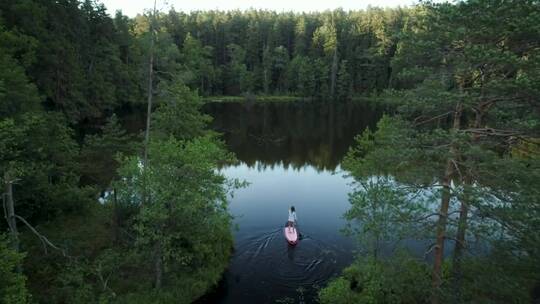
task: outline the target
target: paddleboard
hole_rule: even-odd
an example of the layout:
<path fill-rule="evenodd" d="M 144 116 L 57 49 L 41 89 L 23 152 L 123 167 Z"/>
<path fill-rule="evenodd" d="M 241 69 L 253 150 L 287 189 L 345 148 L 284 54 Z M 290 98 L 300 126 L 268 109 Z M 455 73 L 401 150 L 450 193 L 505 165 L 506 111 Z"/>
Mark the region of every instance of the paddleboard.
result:
<path fill-rule="evenodd" d="M 296 245 L 298 241 L 298 233 L 296 228 L 290 228 L 286 226 L 285 228 L 284 226 L 284 234 L 286 239 L 288 243 L 292 245 Z"/>

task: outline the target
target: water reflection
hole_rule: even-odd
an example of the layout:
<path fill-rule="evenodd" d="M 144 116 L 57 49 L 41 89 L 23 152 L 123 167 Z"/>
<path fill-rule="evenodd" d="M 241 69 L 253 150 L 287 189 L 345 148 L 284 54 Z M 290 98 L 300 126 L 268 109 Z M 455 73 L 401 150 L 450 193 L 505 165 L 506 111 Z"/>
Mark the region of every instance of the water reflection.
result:
<path fill-rule="evenodd" d="M 212 128 L 222 134 L 230 150 L 234 152 L 239 160 L 251 167 L 263 170 L 268 167 L 272 169 L 276 166 L 286 168 L 301 169 L 307 165 L 312 166 L 318 170 L 334 171 L 352 143 L 354 136 L 360 133 L 367 127 L 374 127 L 383 112 L 367 104 L 349 103 L 278 103 L 212 103 L 205 105 L 204 111 L 213 116 Z"/>

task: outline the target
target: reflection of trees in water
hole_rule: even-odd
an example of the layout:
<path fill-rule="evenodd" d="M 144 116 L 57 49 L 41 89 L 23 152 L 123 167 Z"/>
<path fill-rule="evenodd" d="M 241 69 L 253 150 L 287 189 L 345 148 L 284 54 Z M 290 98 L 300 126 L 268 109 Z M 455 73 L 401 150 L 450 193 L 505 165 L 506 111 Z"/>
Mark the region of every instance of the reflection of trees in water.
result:
<path fill-rule="evenodd" d="M 215 130 L 224 134 L 224 138 L 231 151 L 235 153 L 239 159 L 251 167 L 257 166 L 261 169 L 270 166 L 280 165 L 286 168 L 300 169 L 308 165 L 313 166 L 319 170 L 334 170 L 344 156 L 356 135 L 362 132 L 368 126 L 373 128 L 383 112 L 366 105 L 347 103 L 322 103 L 214 103 L 205 105 L 205 111 L 214 117 L 212 126 Z"/>

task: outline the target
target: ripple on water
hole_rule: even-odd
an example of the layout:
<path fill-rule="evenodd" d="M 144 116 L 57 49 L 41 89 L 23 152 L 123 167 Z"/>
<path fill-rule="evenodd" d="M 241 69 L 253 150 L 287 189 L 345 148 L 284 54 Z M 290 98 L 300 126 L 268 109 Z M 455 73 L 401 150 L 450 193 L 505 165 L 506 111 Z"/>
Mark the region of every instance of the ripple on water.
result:
<path fill-rule="evenodd" d="M 258 234 L 242 239 L 237 243 L 235 256 L 233 258 L 233 268 L 240 269 L 251 268 L 251 272 L 244 272 L 243 281 L 261 277 L 261 273 L 265 273 L 263 281 L 259 282 L 264 285 L 281 286 L 288 289 L 309 288 L 323 285 L 335 272 L 337 250 L 329 244 L 316 239 L 304 234 L 297 246 L 292 246 L 287 243 L 283 235 L 283 227 L 271 231 Z"/>

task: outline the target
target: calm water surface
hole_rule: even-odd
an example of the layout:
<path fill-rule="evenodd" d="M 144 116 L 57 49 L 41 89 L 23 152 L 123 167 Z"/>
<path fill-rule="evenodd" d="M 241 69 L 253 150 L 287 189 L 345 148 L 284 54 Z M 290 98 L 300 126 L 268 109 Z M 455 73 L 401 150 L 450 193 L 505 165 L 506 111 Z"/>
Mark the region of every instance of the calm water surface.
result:
<path fill-rule="evenodd" d="M 236 191 L 229 207 L 238 229 L 234 231 L 235 252 L 222 282 L 213 293 L 199 302 L 204 303 L 274 303 L 287 298 L 294 303 L 312 303 L 319 287 L 324 286 L 329 279 L 339 274 L 353 259 L 355 246 L 354 241 L 340 233 L 345 223 L 341 216 L 349 207 L 347 194 L 350 190 L 350 180 L 343 177 L 344 173 L 340 168 L 340 162 L 356 135 L 367 126 L 373 126 L 381 115 L 380 111 L 361 105 L 293 103 L 271 103 L 259 104 L 223 103 L 206 105 L 205 111 L 214 117 L 213 128 L 222 133 L 229 149 L 236 154 L 240 161 L 239 165 L 222 169 L 226 176 L 248 181 L 251 186 Z M 301 241 L 294 247 L 288 245 L 283 236 L 283 227 L 286 221 L 289 205 L 294 205 L 297 211 Z"/>

